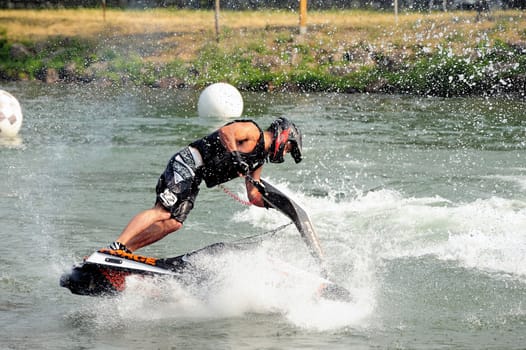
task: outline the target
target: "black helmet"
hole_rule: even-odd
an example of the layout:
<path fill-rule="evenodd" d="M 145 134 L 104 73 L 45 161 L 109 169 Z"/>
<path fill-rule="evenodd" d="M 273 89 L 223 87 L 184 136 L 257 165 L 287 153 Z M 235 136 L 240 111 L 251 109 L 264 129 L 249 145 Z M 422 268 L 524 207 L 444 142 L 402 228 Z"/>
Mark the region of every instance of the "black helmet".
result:
<path fill-rule="evenodd" d="M 269 161 L 273 163 L 280 163 L 284 161 L 284 149 L 289 141 L 292 145 L 291 154 L 297 164 L 302 160 L 302 138 L 300 130 L 292 122 L 282 116 L 274 121 L 267 130 L 273 134 L 272 142 L 269 150 L 268 157 Z"/>

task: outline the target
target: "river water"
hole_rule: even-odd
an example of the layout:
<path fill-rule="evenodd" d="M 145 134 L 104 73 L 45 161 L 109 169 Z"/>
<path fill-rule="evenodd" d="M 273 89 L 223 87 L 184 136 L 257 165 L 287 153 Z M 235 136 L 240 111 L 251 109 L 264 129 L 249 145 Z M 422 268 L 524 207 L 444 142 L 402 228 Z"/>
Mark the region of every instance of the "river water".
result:
<path fill-rule="evenodd" d="M 150 293 L 146 282 L 130 281 L 130 291 L 119 298 L 107 299 L 76 296 L 57 284 L 61 274 L 86 255 L 114 240 L 134 213 L 153 205 L 156 180 L 172 153 L 227 121 L 196 116 L 198 92 L 148 89 L 112 89 L 98 86 L 44 85 L 24 82 L 4 84 L 1 88 L 14 94 L 23 105 L 24 123 L 18 140 L 0 144 L 0 308 L 1 348 L 98 349 L 368 349 L 389 348 L 412 349 L 522 349 L 526 348 L 526 102 L 502 98 L 470 98 L 448 99 L 406 96 L 323 94 L 244 94 L 245 114 L 265 127 L 277 116 L 289 116 L 304 132 L 304 161 L 296 165 L 290 158 L 282 165 L 266 165 L 262 175 L 301 205 L 310 215 L 322 243 L 333 278 L 352 292 L 353 302 L 346 303 L 312 298 L 301 279 L 288 283 L 275 283 L 267 262 L 275 256 L 299 269 L 316 273 L 316 267 L 292 225 L 251 251 L 234 253 L 220 261 L 209 260 L 206 265 L 216 276 L 214 288 L 189 291 L 174 283 L 163 286 L 162 293 Z M 142 250 L 142 254 L 162 257 L 173 256 L 219 241 L 231 241 L 270 230 L 289 221 L 276 211 L 244 206 L 219 189 L 202 188 L 198 200 L 183 229 Z M 231 192 L 244 197 L 242 181 L 235 180 L 225 185 Z"/>

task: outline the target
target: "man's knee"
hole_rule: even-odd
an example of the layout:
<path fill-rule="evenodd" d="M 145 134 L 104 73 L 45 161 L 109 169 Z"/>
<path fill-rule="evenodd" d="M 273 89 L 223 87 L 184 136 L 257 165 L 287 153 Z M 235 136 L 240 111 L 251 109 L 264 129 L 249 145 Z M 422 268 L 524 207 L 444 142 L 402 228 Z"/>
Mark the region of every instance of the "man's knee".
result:
<path fill-rule="evenodd" d="M 163 231 L 167 234 L 171 233 L 180 229 L 183 225 L 183 224 L 175 219 L 171 218 L 173 219 L 165 220 L 163 223 L 164 226 Z"/>

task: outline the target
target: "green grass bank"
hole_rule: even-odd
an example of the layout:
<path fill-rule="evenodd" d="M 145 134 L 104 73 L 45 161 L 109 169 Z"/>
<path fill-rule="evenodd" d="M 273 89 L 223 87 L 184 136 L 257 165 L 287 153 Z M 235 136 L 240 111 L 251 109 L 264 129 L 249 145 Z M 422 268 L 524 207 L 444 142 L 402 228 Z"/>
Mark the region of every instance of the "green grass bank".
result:
<path fill-rule="evenodd" d="M 242 90 L 275 91 L 380 92 L 443 96 L 498 94 L 523 94 L 526 89 L 526 21 L 522 11 L 495 11 L 481 17 L 473 12 L 404 13 L 395 18 L 393 14 L 361 11 L 326 11 L 309 13 L 307 34 L 298 35 L 297 13 L 276 11 L 222 12 L 220 18 L 220 35 L 216 37 L 212 12 L 183 10 L 107 11 L 104 16 L 98 8 L 72 10 L 5 10 L 0 17 L 0 80 L 41 80 L 48 83 L 62 82 L 71 83 L 129 84 L 159 88 L 199 88 L 218 81 L 228 82 Z"/>

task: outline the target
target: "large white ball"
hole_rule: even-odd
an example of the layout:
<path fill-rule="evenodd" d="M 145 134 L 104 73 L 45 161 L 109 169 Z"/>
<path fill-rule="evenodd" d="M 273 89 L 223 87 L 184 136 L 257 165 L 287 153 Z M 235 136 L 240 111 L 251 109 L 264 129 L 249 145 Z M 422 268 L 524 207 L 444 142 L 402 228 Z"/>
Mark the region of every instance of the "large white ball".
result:
<path fill-rule="evenodd" d="M 243 100 L 239 91 L 232 85 L 225 83 L 214 83 L 203 90 L 198 101 L 198 114 L 202 117 L 214 117 L 237 118 L 241 116 L 243 112 Z"/>
<path fill-rule="evenodd" d="M 21 108 L 19 103 L 17 99 L 9 93 L 3 90 L 0 90 L 0 137 L 15 137 L 18 133 L 21 127 L 23 117 Z"/>

